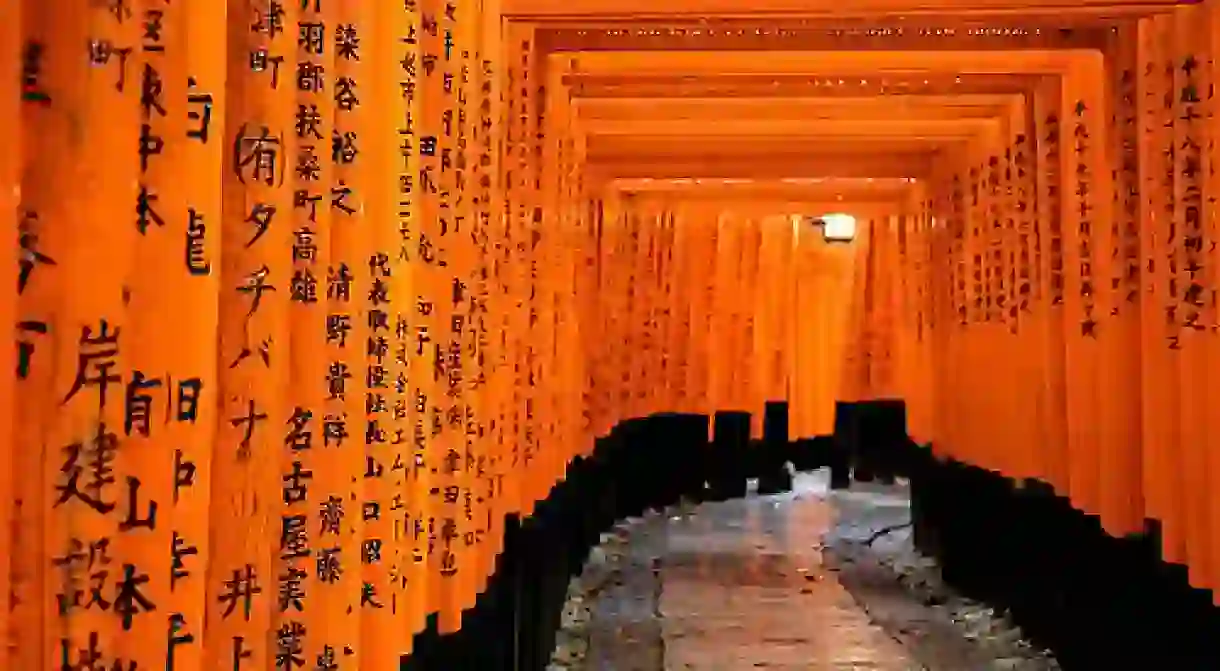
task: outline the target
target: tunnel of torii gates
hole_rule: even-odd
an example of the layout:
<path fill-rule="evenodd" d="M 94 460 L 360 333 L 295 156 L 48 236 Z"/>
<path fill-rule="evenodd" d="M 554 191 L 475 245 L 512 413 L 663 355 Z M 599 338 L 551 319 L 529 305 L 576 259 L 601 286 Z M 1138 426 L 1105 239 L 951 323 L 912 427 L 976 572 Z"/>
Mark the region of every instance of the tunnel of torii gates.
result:
<path fill-rule="evenodd" d="M 16 327 L 2 398 L 1 591 L 11 592 L 0 669 L 133 670 L 391 669 L 431 613 L 454 632 L 493 572 L 505 514 L 529 515 L 575 459 L 620 420 L 661 412 L 761 411 L 766 401 L 788 401 L 793 438 L 831 434 L 837 400 L 903 399 L 912 440 L 944 455 L 1018 478 L 1042 479 L 1118 536 L 1160 521 L 1165 555 L 1203 589 L 1220 586 L 1220 498 L 1207 493 L 1220 474 L 1208 389 L 1218 363 L 1212 70 L 1220 3 L 1010 0 L 755 0 L 406 1 L 12 0 L 0 4 L 0 121 L 10 134 L 0 158 L 0 214 L 11 231 L 2 315 Z M 833 212 L 857 218 L 852 241 L 830 242 L 809 220 Z"/>

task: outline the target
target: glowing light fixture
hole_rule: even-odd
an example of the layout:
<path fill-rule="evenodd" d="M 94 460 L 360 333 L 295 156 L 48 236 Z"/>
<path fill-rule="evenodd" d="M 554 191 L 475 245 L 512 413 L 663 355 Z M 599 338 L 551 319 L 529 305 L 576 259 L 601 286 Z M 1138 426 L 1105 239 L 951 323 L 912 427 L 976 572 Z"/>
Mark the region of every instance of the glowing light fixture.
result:
<path fill-rule="evenodd" d="M 821 216 L 821 220 L 824 239 L 828 242 L 849 242 L 854 239 L 856 228 L 856 218 L 850 215 L 839 213 L 832 213 Z"/>

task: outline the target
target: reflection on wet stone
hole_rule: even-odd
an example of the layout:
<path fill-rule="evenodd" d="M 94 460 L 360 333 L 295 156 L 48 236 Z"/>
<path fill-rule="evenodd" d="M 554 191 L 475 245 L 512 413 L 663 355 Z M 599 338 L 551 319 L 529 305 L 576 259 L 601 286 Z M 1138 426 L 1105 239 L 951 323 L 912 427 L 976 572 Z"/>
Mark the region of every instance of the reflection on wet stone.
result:
<path fill-rule="evenodd" d="M 823 473 L 797 476 L 795 493 L 702 505 L 625 522 L 593 552 L 580 578 L 574 579 L 551 669 L 634 671 L 770 669 L 909 671 L 1054 670 L 1054 661 L 1025 644 L 1016 628 L 991 611 L 960 598 L 940 582 L 935 565 L 919 556 L 911 546 L 908 501 L 903 487 L 861 486 L 846 492 L 830 492 Z"/>

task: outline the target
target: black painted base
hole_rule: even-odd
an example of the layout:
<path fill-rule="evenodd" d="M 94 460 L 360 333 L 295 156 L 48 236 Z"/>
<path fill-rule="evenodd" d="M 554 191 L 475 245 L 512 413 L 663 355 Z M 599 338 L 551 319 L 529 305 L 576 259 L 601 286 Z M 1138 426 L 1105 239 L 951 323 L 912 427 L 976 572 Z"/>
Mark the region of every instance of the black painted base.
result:
<path fill-rule="evenodd" d="M 964 463 L 934 458 L 930 445 L 916 445 L 907 436 L 905 410 L 900 400 L 837 404 L 834 440 L 796 444 L 798 468 L 831 466 L 833 487 L 847 487 L 852 482 L 905 476 L 911 482 L 911 512 L 915 546 L 924 554 L 938 558 L 944 578 L 965 594 L 1007 611 L 1034 642 L 1052 650 L 1065 671 L 1090 671 L 1100 668 L 1162 668 L 1195 671 L 1220 669 L 1220 609 L 1213 606 L 1210 592 L 1189 587 L 1184 568 L 1161 560 L 1158 524 L 1149 521 L 1146 534 L 1118 539 L 1105 534 L 1096 518 L 1078 511 L 1042 481 L 1020 482 Z"/>
<path fill-rule="evenodd" d="M 1138 537 L 1114 538 L 1104 533 L 1095 517 L 1081 513 L 1039 481 L 1017 483 L 992 472 L 957 462 L 932 459 L 927 448 L 908 444 L 909 461 L 919 465 L 911 472 L 913 524 L 917 548 L 939 560 L 945 579 L 966 594 L 1008 611 L 1033 641 L 1054 651 L 1065 671 L 1105 668 L 1165 668 L 1200 671 L 1220 668 L 1220 610 L 1211 605 L 1211 593 L 1188 586 L 1184 569 L 1161 561 L 1155 525 Z"/>
<path fill-rule="evenodd" d="M 443 636 L 437 633 L 435 617 L 429 618 L 429 628 L 415 637 L 413 655 L 404 656 L 399 667 L 404 671 L 544 671 L 553 652 L 569 580 L 580 571 L 589 552 L 617 521 L 676 504 L 681 500 L 704 501 L 744 496 L 751 469 L 758 467 L 757 456 L 749 453 L 749 412 L 717 412 L 712 442 L 707 440 L 709 419 L 706 415 L 668 413 L 624 421 L 596 443 L 591 453 L 570 463 L 565 477 L 535 509 L 534 515 L 520 521 L 514 515 L 506 520 L 504 546 L 495 571 L 475 607 L 465 614 L 461 631 Z M 768 471 L 768 487 L 784 484 Z M 781 456 L 783 448 L 771 450 Z"/>

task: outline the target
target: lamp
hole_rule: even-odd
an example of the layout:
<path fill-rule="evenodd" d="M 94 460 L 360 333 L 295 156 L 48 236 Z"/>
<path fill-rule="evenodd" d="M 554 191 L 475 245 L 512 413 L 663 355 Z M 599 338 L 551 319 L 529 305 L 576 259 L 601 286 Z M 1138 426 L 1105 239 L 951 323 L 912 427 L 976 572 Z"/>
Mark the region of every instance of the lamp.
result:
<path fill-rule="evenodd" d="M 855 217 L 841 213 L 830 213 L 817 218 L 811 218 L 810 223 L 820 229 L 824 240 L 828 243 L 848 243 L 854 240 L 856 227 Z"/>

